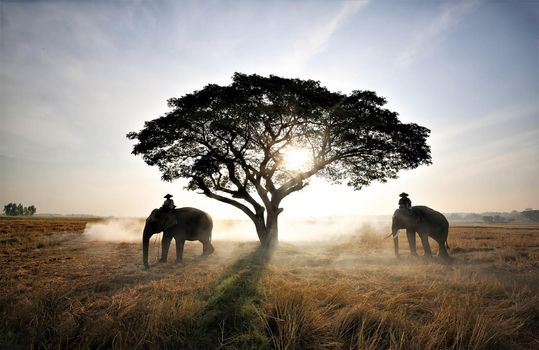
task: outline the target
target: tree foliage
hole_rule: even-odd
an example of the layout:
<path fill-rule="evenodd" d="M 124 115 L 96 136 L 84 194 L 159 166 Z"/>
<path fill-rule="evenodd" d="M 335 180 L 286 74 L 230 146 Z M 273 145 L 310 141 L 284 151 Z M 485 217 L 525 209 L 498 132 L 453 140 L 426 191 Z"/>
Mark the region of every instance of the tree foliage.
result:
<path fill-rule="evenodd" d="M 206 196 L 232 205 L 240 209 L 252 219 L 262 242 L 277 239 L 277 217 L 282 210 L 279 203 L 288 195 L 305 187 L 310 177 L 317 174 L 334 183 L 345 183 L 357 190 L 376 180 L 384 182 L 397 176 L 398 170 L 415 168 L 422 164 L 431 164 L 430 149 L 426 142 L 430 130 L 414 123 L 406 124 L 400 122 L 397 113 L 384 108 L 386 100 L 371 91 L 354 91 L 349 94 L 330 91 L 313 80 L 288 79 L 275 76 L 266 77 L 236 73 L 230 86 L 222 86 L 211 84 L 198 91 L 167 101 L 171 111 L 156 119 L 146 122 L 142 131 L 129 133 L 126 137 L 138 141 L 133 148 L 133 154 L 142 156 L 147 164 L 158 167 L 164 180 L 170 181 L 180 178 L 189 178 L 188 190 L 201 190 Z M 304 169 L 292 170 L 283 166 L 283 155 L 290 148 L 303 148 L 309 151 L 311 161 Z"/>
<path fill-rule="evenodd" d="M 31 216 L 35 214 L 37 209 L 36 209 L 34 205 L 29 206 L 27 207 L 23 207 L 23 205 L 19 203 L 19 204 L 14 203 L 10 203 L 6 205 L 5 204 L 3 211 L 5 215 L 10 216 Z"/>
<path fill-rule="evenodd" d="M 534 210 L 530 208 L 527 208 L 526 210 L 521 213 L 521 214 L 532 221 L 537 222 L 539 222 L 539 210 Z"/>

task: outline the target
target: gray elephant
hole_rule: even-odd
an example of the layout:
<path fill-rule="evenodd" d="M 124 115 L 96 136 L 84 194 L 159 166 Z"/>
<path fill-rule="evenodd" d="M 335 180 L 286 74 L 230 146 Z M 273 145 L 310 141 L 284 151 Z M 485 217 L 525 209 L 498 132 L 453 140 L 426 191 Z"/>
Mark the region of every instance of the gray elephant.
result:
<path fill-rule="evenodd" d="M 183 254 L 184 244 L 186 240 L 193 241 L 199 240 L 203 245 L 203 255 L 208 255 L 214 252 L 214 248 L 211 243 L 213 224 L 211 216 L 205 212 L 195 208 L 187 207 L 183 207 L 167 212 L 159 209 L 155 209 L 146 220 L 143 235 L 143 261 L 145 268 L 149 268 L 148 259 L 148 249 L 150 237 L 156 233 L 163 232 L 162 245 L 162 253 L 161 262 L 166 262 L 170 245 L 173 237 L 175 239 L 176 245 L 176 261 L 181 263 Z"/>
<path fill-rule="evenodd" d="M 448 247 L 447 242 L 449 223 L 443 214 L 428 207 L 424 206 L 414 206 L 410 209 L 402 208 L 395 210 L 392 220 L 392 232 L 390 236 L 393 236 L 394 242 L 395 255 L 399 257 L 398 246 L 398 233 L 399 229 L 406 229 L 407 233 L 407 237 L 412 255 L 417 256 L 416 247 L 416 231 L 419 235 L 425 252 L 425 256 L 432 256 L 432 254 L 428 240 L 429 236 L 435 240 L 439 246 L 439 255 L 444 258 L 449 258 L 447 250 Z"/>

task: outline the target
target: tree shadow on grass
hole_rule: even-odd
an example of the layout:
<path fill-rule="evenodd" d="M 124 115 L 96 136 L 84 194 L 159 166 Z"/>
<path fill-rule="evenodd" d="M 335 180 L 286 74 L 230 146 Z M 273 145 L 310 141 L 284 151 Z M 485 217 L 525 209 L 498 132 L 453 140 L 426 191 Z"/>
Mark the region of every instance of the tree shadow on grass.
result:
<path fill-rule="evenodd" d="M 215 283 L 207 300 L 206 306 L 195 323 L 195 328 L 188 338 L 177 339 L 169 346 L 179 348 L 202 349 L 270 349 L 270 341 L 265 334 L 263 321 L 259 315 L 259 311 L 262 305 L 262 295 L 260 280 L 272 255 L 272 251 L 259 247 L 247 256 L 242 258 L 224 272 Z"/>

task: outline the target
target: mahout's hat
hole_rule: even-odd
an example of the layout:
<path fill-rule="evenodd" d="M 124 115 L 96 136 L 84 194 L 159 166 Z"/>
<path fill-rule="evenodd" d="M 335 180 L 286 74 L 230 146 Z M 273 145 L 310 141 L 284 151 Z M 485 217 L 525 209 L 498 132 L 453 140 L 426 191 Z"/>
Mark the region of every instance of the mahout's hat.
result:
<path fill-rule="evenodd" d="M 167 193 L 164 197 L 164 198 L 168 198 L 166 199 L 173 197 L 172 195 L 168 194 Z"/>
<path fill-rule="evenodd" d="M 402 197 L 406 197 L 409 195 L 407 193 L 403 192 L 398 196 Z"/>

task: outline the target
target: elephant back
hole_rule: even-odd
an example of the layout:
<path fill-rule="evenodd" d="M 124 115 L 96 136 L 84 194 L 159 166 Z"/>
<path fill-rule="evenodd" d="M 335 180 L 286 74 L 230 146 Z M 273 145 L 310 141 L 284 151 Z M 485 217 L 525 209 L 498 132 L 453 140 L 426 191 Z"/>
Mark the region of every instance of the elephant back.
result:
<path fill-rule="evenodd" d="M 435 221 L 438 223 L 443 223 L 444 225 L 448 225 L 448 221 L 447 220 L 443 214 L 429 207 L 425 206 L 414 206 L 413 205 L 412 210 L 417 216 L 420 221 L 424 221 L 429 222 Z"/>
<path fill-rule="evenodd" d="M 213 226 L 213 222 L 211 216 L 206 212 L 196 208 L 190 207 L 175 208 L 173 212 L 177 217 L 179 222 L 181 222 L 188 228 L 194 230 L 193 232 L 188 232 L 188 234 L 197 235 L 203 233 L 209 233 L 211 238 L 211 234 Z"/>
<path fill-rule="evenodd" d="M 179 216 L 188 217 L 205 218 L 211 220 L 211 216 L 209 214 L 202 210 L 196 208 L 190 207 L 183 207 L 179 208 L 175 208 L 172 212 Z"/>

